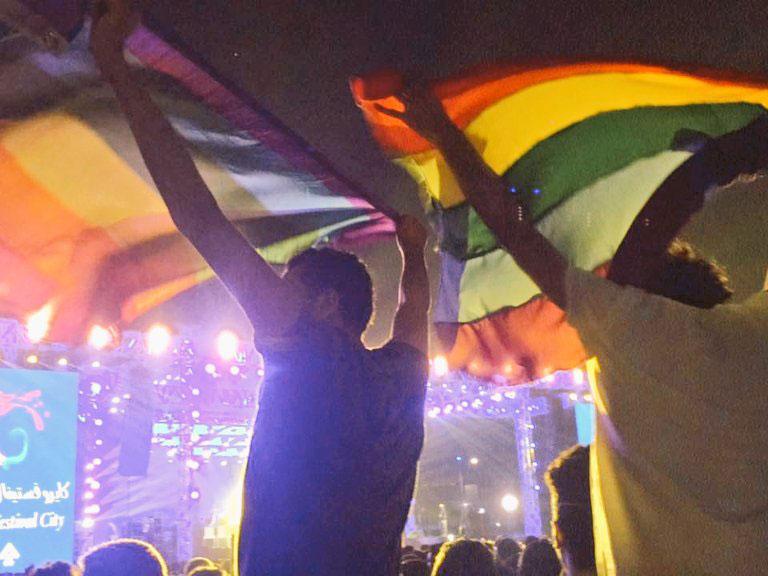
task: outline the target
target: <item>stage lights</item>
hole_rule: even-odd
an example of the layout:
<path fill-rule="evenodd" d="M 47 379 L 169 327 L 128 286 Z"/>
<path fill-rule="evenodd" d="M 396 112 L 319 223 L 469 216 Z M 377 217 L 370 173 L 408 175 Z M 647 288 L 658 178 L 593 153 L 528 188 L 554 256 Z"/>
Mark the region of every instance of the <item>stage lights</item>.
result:
<path fill-rule="evenodd" d="M 223 330 L 217 335 L 216 342 L 216 349 L 221 359 L 225 361 L 231 361 L 235 359 L 239 351 L 240 342 L 238 336 L 230 330 Z"/>
<path fill-rule="evenodd" d="M 27 337 L 31 343 L 40 343 L 47 335 L 50 328 L 50 324 L 53 314 L 53 303 L 51 301 L 40 309 L 30 314 L 26 319 L 25 325 Z"/>
<path fill-rule="evenodd" d="M 507 493 L 503 496 L 501 500 L 501 505 L 504 511 L 508 513 L 512 513 L 516 511 L 519 507 L 519 501 L 517 497 L 512 494 Z"/>
<path fill-rule="evenodd" d="M 162 324 L 155 324 L 146 332 L 145 339 L 146 349 L 149 354 L 153 356 L 159 356 L 165 353 L 168 349 L 172 340 L 172 335 L 170 329 L 166 326 Z"/>
<path fill-rule="evenodd" d="M 100 325 L 94 325 L 89 332 L 88 337 L 88 345 L 97 350 L 102 350 L 113 344 L 114 340 L 115 340 L 113 332 L 111 330 Z"/>
<path fill-rule="evenodd" d="M 438 355 L 433 359 L 432 366 L 432 372 L 434 376 L 439 378 L 443 377 L 447 375 L 449 371 L 449 367 L 448 362 L 446 357 L 442 355 Z"/>

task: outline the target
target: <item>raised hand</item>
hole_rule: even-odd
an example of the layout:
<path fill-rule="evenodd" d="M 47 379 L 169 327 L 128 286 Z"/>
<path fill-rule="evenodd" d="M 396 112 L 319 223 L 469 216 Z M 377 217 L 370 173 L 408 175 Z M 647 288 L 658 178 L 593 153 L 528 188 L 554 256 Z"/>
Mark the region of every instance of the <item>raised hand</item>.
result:
<path fill-rule="evenodd" d="M 401 111 L 385 107 L 379 104 L 375 105 L 376 109 L 385 114 L 398 119 L 402 121 L 425 138 L 435 143 L 439 142 L 444 136 L 455 128 L 445 111 L 441 103 L 427 87 L 420 85 L 416 85 L 402 91 L 397 97 L 405 110 Z"/>
<path fill-rule="evenodd" d="M 129 0 L 96 0 L 93 11 L 93 19 L 90 42 L 92 52 L 101 65 L 111 63 L 117 58 L 122 59 L 122 54 L 124 43 L 139 21 L 138 13 L 133 10 L 133 3 Z"/>

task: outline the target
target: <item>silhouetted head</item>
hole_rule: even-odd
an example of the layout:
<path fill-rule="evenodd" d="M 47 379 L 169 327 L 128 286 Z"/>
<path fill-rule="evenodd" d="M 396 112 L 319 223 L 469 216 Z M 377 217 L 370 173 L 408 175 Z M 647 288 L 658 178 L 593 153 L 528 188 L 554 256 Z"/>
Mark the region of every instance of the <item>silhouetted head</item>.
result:
<path fill-rule="evenodd" d="M 545 539 L 539 539 L 526 545 L 520 560 L 519 571 L 519 576 L 559 576 L 561 571 L 561 565 L 557 555 L 551 543 Z"/>
<path fill-rule="evenodd" d="M 80 573 L 76 566 L 73 566 L 66 562 L 58 561 L 57 562 L 49 563 L 42 566 L 31 571 L 30 576 L 78 576 Z"/>
<path fill-rule="evenodd" d="M 496 576 L 496 570 L 493 555 L 489 548 L 481 541 L 461 539 L 454 542 L 443 544 L 435 559 L 432 576 Z"/>
<path fill-rule="evenodd" d="M 199 568 L 211 568 L 216 566 L 214 562 L 206 557 L 202 557 L 198 556 L 192 558 L 187 561 L 184 567 L 184 574 L 188 576 L 195 570 Z"/>
<path fill-rule="evenodd" d="M 647 280 L 641 288 L 651 293 L 660 295 L 698 308 L 711 308 L 728 300 L 733 293 L 728 284 L 728 278 L 724 269 L 713 261 L 707 259 L 690 244 L 675 238 L 664 255 L 664 263 L 654 277 Z"/>
<path fill-rule="evenodd" d="M 590 461 L 590 447 L 576 445 L 562 452 L 550 465 L 545 475 L 545 480 L 549 488 L 551 497 L 553 536 L 559 550 L 562 561 L 569 574 L 574 574 L 579 570 L 595 569 L 595 559 L 589 477 Z"/>
<path fill-rule="evenodd" d="M 139 540 L 129 539 L 118 539 L 93 548 L 82 557 L 80 562 L 83 576 L 168 576 L 168 568 L 160 553 L 150 544 Z"/>
<path fill-rule="evenodd" d="M 373 312 L 373 291 L 371 278 L 365 266 L 355 255 L 330 249 L 310 249 L 293 258 L 288 264 L 285 280 L 301 291 L 304 302 L 303 315 L 316 321 L 324 321 L 343 329 L 353 336 L 360 337 L 367 327 Z"/>

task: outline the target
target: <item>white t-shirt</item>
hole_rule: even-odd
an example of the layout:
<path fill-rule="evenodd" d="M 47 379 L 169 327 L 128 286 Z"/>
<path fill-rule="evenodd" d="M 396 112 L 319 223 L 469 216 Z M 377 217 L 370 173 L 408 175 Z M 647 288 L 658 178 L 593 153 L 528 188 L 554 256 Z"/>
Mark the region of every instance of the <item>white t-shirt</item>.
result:
<path fill-rule="evenodd" d="M 578 269 L 570 269 L 566 276 L 568 317 L 590 354 L 596 355 L 601 369 L 593 392 L 597 411 L 597 434 L 593 451 L 591 481 L 598 573 L 602 575 L 683 575 L 768 574 L 768 292 L 759 293 L 743 303 L 703 310 L 613 283 Z"/>

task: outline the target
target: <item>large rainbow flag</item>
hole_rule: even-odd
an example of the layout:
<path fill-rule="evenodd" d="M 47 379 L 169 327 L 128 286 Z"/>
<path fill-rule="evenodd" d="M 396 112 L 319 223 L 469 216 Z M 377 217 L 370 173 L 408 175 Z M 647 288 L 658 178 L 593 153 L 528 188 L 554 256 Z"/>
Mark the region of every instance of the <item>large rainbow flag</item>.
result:
<path fill-rule="evenodd" d="M 741 128 L 766 110 L 768 84 L 731 79 L 715 74 L 692 74 L 659 67 L 634 64 L 593 62 L 561 65 L 501 67 L 434 83 L 433 89 L 452 118 L 478 150 L 489 166 L 506 180 L 511 193 L 525 204 L 537 227 L 578 267 L 604 273 L 638 213 L 664 179 L 692 153 L 676 145 L 683 133 L 716 136 Z M 514 383 L 537 379 L 555 370 L 576 367 L 586 358 L 577 334 L 566 322 L 563 312 L 540 293 L 536 285 L 522 272 L 467 203 L 444 159 L 431 145 L 399 121 L 377 111 L 375 104 L 398 109 L 398 101 L 391 96 L 403 86 L 399 75 L 384 73 L 351 81 L 351 89 L 381 147 L 409 171 L 431 201 L 439 234 L 442 260 L 441 289 L 435 312 L 437 330 L 451 365 L 486 377 L 497 375 Z"/>
<path fill-rule="evenodd" d="M 70 49 L 60 55 L 45 53 L 25 38 L 8 35 L 0 39 L 0 265 L 0 316 L 24 317 L 41 309 L 53 321 L 49 338 L 56 341 L 78 341 L 91 323 L 126 325 L 151 308 L 213 276 L 191 245 L 178 234 L 146 171 L 131 134 L 111 90 L 99 76 L 87 48 L 87 25 L 73 39 Z M 252 101 L 223 84 L 184 51 L 147 28 L 139 28 L 129 40 L 127 53 L 144 83 L 187 142 L 204 177 L 227 214 L 267 259 L 277 265 L 316 243 L 338 240 L 358 240 L 391 230 L 391 222 L 360 197 L 359 192 L 307 146 Z"/>

